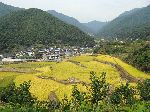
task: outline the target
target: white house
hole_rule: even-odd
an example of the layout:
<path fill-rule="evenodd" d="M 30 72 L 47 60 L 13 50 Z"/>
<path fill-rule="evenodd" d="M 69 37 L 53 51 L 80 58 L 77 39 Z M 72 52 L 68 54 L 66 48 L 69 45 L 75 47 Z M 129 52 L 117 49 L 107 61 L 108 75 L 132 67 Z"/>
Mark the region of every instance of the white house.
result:
<path fill-rule="evenodd" d="M 0 55 L 0 62 L 3 58 L 3 55 Z"/>
<path fill-rule="evenodd" d="M 49 55 L 43 54 L 43 61 L 61 61 L 60 55 L 56 54 Z"/>
<path fill-rule="evenodd" d="M 3 57 L 2 62 L 23 62 L 25 60 L 20 59 L 16 59 L 8 58 L 4 58 Z"/>

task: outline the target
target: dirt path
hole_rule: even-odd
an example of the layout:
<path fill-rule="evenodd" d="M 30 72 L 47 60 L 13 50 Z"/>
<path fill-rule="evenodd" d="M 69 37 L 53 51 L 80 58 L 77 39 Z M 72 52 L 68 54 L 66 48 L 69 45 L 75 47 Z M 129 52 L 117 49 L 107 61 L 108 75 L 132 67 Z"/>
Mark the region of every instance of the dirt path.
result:
<path fill-rule="evenodd" d="M 95 60 L 95 61 L 105 64 L 110 65 L 117 69 L 117 70 L 120 74 L 120 76 L 121 78 L 130 82 L 138 82 L 138 79 L 134 77 L 125 70 L 124 68 L 117 64 L 115 64 L 111 62 L 104 61 L 100 61 L 96 59 Z"/>
<path fill-rule="evenodd" d="M 71 60 L 67 60 L 67 62 L 70 62 L 78 66 L 85 68 L 88 68 L 79 62 Z"/>
<path fill-rule="evenodd" d="M 43 79 L 52 80 L 59 83 L 66 85 L 77 84 L 89 85 L 89 84 L 83 81 L 80 81 L 80 80 L 73 77 L 69 78 L 66 80 L 60 80 L 54 77 L 42 76 L 36 76 L 39 78 Z"/>

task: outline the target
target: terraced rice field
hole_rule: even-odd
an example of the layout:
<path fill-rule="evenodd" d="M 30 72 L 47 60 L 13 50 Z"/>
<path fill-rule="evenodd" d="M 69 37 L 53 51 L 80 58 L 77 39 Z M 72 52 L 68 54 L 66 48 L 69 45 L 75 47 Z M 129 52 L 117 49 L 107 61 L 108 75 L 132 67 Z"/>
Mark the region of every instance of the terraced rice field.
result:
<path fill-rule="evenodd" d="M 73 57 L 68 60 L 67 60 L 60 62 L 42 62 L 24 63 L 16 64 L 4 65 L 3 68 L 13 68 L 17 69 L 16 73 L 11 71 L 7 72 L 0 72 L 0 87 L 4 87 L 13 82 L 14 81 L 17 86 L 25 81 L 27 81 L 31 80 L 31 83 L 30 92 L 40 100 L 47 100 L 51 92 L 55 92 L 59 99 L 63 98 L 65 93 L 68 97 L 70 97 L 72 89 L 72 85 L 77 84 L 78 88 L 82 91 L 86 91 L 86 87 L 82 85 L 82 83 L 87 84 L 91 83 L 90 82 L 89 78 L 91 73 L 89 72 L 94 71 L 99 77 L 102 72 L 106 72 L 106 81 L 112 85 L 117 86 L 127 81 L 129 77 L 125 78 L 127 79 L 123 79 L 120 74 L 119 70 L 114 66 L 117 65 L 123 69 L 125 71 L 132 77 L 136 79 L 141 79 L 150 78 L 150 75 L 144 73 L 118 59 L 107 55 L 89 56 L 84 55 L 82 56 Z M 23 72 L 19 73 L 18 70 L 22 70 L 26 70 L 29 72 Z M 109 63 L 104 63 L 107 62 Z"/>

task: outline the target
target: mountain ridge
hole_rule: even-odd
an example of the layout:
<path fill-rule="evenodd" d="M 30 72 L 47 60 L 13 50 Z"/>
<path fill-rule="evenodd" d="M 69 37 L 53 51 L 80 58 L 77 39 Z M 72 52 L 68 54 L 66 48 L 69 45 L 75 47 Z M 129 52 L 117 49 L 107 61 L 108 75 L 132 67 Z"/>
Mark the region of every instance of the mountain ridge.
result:
<path fill-rule="evenodd" d="M 95 20 L 93 21 L 91 21 L 87 23 L 83 23 L 84 25 L 93 30 L 94 34 L 97 34 L 99 30 L 100 31 L 102 28 L 103 27 L 108 23 L 106 22 L 102 22 Z"/>
<path fill-rule="evenodd" d="M 90 31 L 92 30 L 86 27 L 82 24 L 76 19 L 74 18 L 61 13 L 59 13 L 54 10 L 48 10 L 47 12 L 51 14 L 61 20 L 66 23 L 77 27 L 84 32 L 90 35 L 94 34 L 92 32 Z"/>
<path fill-rule="evenodd" d="M 81 31 L 77 28 L 71 25 L 69 25 L 61 21 L 55 17 L 45 11 L 39 10 L 41 9 L 32 8 L 30 9 L 17 11 L 7 15 L 3 16 L 0 20 L 0 43 L 1 45 L 0 50 L 16 48 L 20 46 L 30 46 L 35 44 L 52 45 L 61 44 L 75 46 L 93 46 L 94 44 L 94 39 L 83 32 Z"/>
<path fill-rule="evenodd" d="M 20 10 L 25 10 L 22 8 L 16 7 L 2 3 L 1 1 L 0 3 L 0 17 L 4 16 L 12 12 Z"/>
<path fill-rule="evenodd" d="M 130 10 L 132 11 L 130 13 L 129 11 L 124 13 L 120 16 L 111 21 L 105 26 L 101 29 L 97 35 L 100 37 L 104 37 L 109 39 L 110 38 L 129 39 L 139 39 L 141 38 L 146 39 L 150 33 L 150 4 L 149 6 L 142 8 L 134 10 Z"/>
<path fill-rule="evenodd" d="M 84 32 L 92 36 L 96 35 L 99 30 L 104 26 L 105 22 L 96 21 L 96 20 L 88 22 L 89 23 L 82 23 L 78 21 L 78 20 L 73 17 L 68 16 L 64 14 L 58 12 L 54 10 L 48 10 L 47 12 L 51 14 L 61 20 L 67 23 L 77 27 Z M 97 27 L 94 27 L 95 26 Z"/>

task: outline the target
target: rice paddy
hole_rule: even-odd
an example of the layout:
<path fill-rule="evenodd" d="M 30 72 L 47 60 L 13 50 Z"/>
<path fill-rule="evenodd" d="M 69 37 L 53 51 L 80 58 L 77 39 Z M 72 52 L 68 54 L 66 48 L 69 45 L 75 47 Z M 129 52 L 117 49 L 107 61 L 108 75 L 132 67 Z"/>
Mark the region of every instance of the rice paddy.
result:
<path fill-rule="evenodd" d="M 62 99 L 65 93 L 68 97 L 70 97 L 73 84 L 64 84 L 54 80 L 41 78 L 37 76 L 48 77 L 50 77 L 59 80 L 63 81 L 67 81 L 70 79 L 74 79 L 88 83 L 90 83 L 90 71 L 94 71 L 99 77 L 102 72 L 106 72 L 106 81 L 112 85 L 115 86 L 121 85 L 119 84 L 123 83 L 127 81 L 125 80 L 120 77 L 120 73 L 118 72 L 116 68 L 108 64 L 106 64 L 99 62 L 99 61 L 109 62 L 120 65 L 123 69 L 127 71 L 128 73 L 136 78 L 141 78 L 145 79 L 146 78 L 150 78 L 150 75 L 146 74 L 142 72 L 122 61 L 117 58 L 106 55 L 91 56 L 87 55 L 88 56 L 85 55 L 81 56 L 73 57 L 68 60 L 60 62 L 37 62 L 23 63 L 17 64 L 3 65 L 3 68 L 7 68 L 28 69 L 29 69 L 36 72 L 28 73 L 8 72 L 0 72 L 0 87 L 4 87 L 13 82 L 17 85 L 17 86 L 25 81 L 29 81 L 30 79 L 31 83 L 30 92 L 41 101 L 45 101 L 48 100 L 48 95 L 49 97 L 50 92 L 55 92 L 58 97 L 58 99 Z M 77 84 L 78 88 L 83 91 L 86 91 L 86 87 L 81 84 Z"/>

